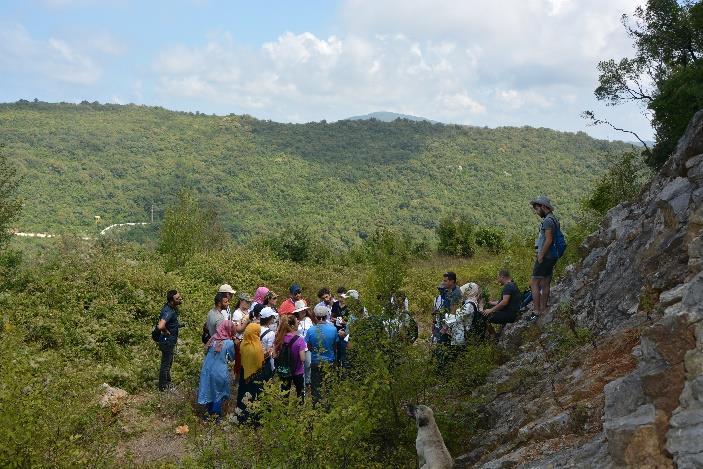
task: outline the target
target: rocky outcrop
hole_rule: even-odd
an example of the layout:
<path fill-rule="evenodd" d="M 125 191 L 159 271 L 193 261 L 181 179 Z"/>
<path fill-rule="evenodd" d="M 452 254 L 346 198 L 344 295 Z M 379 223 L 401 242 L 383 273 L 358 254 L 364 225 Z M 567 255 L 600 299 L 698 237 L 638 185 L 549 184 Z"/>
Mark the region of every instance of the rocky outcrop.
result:
<path fill-rule="evenodd" d="M 703 467 L 703 110 L 695 115 L 671 159 L 634 202 L 620 205 L 610 210 L 600 228 L 579 247 L 584 255 L 582 263 L 569 267 L 563 280 L 554 289 L 553 306 L 537 327 L 521 323 L 510 326 L 502 342 L 514 358 L 492 373 L 487 384 L 475 393 L 484 403 L 476 410 L 484 416 L 485 431 L 476 437 L 472 451 L 457 459 L 457 466 L 506 467 Z"/>

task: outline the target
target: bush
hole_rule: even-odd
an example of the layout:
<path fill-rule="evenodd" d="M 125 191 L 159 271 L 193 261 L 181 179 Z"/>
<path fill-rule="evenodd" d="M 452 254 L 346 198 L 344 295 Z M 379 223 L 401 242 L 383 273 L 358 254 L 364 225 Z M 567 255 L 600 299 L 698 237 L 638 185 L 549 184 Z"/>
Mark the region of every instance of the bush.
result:
<path fill-rule="evenodd" d="M 603 215 L 609 210 L 619 204 L 633 200 L 639 193 L 646 182 L 651 176 L 651 171 L 643 163 L 640 156 L 635 152 L 629 152 L 622 155 L 618 161 L 610 167 L 606 174 L 601 177 L 592 193 L 583 203 L 584 207 L 597 213 Z"/>
<path fill-rule="evenodd" d="M 288 260 L 300 263 L 313 263 L 317 264 L 321 263 L 330 257 L 330 252 L 320 241 L 314 238 L 309 229 L 297 227 L 293 227 L 281 230 L 279 235 L 266 238 L 263 243 L 279 260 Z"/>
<path fill-rule="evenodd" d="M 192 193 L 183 190 L 179 195 L 178 206 L 167 209 L 161 229 L 158 251 L 167 256 L 167 268 L 171 270 L 183 266 L 195 252 L 208 251 L 220 246 L 226 241 L 227 237 L 221 225 L 216 211 L 211 207 L 204 207 L 199 204 Z"/>
<path fill-rule="evenodd" d="M 473 257 L 475 250 L 475 228 L 472 220 L 466 216 L 452 215 L 441 219 L 437 228 L 436 233 L 439 239 L 438 250 L 440 253 L 453 256 L 468 257 Z"/>
<path fill-rule="evenodd" d="M 483 247 L 492 253 L 497 254 L 501 252 L 505 247 L 505 236 L 502 230 L 488 227 L 482 227 L 477 229 L 475 235 L 475 241 L 477 246 Z"/>

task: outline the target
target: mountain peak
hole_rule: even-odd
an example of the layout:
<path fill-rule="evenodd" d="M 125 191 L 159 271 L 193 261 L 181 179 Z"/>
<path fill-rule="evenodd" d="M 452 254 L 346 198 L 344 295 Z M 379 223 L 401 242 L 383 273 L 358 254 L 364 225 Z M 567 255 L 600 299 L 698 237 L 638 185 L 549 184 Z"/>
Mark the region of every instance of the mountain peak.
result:
<path fill-rule="evenodd" d="M 404 119 L 412 121 L 424 121 L 432 123 L 441 123 L 436 121 L 423 117 L 386 111 L 379 111 L 363 115 L 355 116 L 350 117 L 343 120 L 366 120 L 375 119 L 384 122 L 392 122 L 398 119 Z"/>

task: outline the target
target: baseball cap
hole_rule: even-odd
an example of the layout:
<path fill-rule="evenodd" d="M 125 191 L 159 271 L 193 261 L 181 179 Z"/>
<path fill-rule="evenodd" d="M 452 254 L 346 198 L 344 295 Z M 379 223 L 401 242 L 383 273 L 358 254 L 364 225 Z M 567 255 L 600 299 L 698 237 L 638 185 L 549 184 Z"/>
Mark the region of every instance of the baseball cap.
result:
<path fill-rule="evenodd" d="M 553 206 L 549 198 L 543 195 L 541 195 L 535 198 L 536 199 L 531 200 L 530 205 L 534 206 L 536 204 L 543 205 L 549 208 L 549 209 L 553 209 Z"/>
<path fill-rule="evenodd" d="M 270 307 L 265 307 L 261 310 L 260 315 L 260 319 L 265 319 L 274 316 L 278 316 L 278 315 L 274 309 Z"/>
<path fill-rule="evenodd" d="M 295 309 L 291 312 L 294 314 L 304 310 L 309 309 L 308 305 L 306 304 L 304 300 L 300 300 L 295 302 Z"/>
<path fill-rule="evenodd" d="M 290 286 L 289 291 L 291 295 L 294 295 L 302 292 L 302 288 L 299 284 L 295 283 L 294 283 Z"/>
<path fill-rule="evenodd" d="M 228 293 L 233 295 L 237 293 L 236 292 L 232 287 L 232 286 L 228 284 L 224 284 L 219 287 L 218 292 Z"/>

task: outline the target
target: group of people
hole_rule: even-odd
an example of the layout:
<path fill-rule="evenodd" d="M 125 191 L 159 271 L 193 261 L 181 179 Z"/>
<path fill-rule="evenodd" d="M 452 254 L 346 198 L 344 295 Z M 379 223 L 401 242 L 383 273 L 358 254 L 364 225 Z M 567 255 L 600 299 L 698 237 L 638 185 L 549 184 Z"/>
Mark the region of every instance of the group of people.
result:
<path fill-rule="evenodd" d="M 245 293 L 239 294 L 227 283 L 218 289 L 204 323 L 202 333 L 205 355 L 201 370 L 198 393 L 198 402 L 206 407 L 209 414 L 221 416 L 223 402 L 231 398 L 232 376 L 237 380 L 237 405 L 240 420 L 247 421 L 250 417 L 246 402 L 256 399 L 266 382 L 277 376 L 281 379 L 283 391 L 295 390 L 296 396 L 302 399 L 309 394 L 316 403 L 320 398 L 324 374 L 329 366 L 345 366 L 347 345 L 349 341 L 349 300 L 359 300 L 359 292 L 340 287 L 334 297 L 328 288 L 321 288 L 317 294 L 319 302 L 310 308 L 299 284 L 290 285 L 288 297 L 278 306 L 278 295 L 265 286 L 258 286 L 253 298 Z M 179 328 L 177 312 L 182 300 L 180 293 L 174 290 L 169 292 L 157 328 L 163 332 L 158 342 L 163 354 L 158 388 L 166 391 L 170 386 L 170 369 Z"/>
<path fill-rule="evenodd" d="M 254 419 L 246 405 L 260 395 L 266 382 L 278 375 L 283 391 L 293 391 L 302 400 L 309 395 L 314 403 L 319 402 L 325 372 L 332 366 L 346 367 L 350 325 L 355 319 L 349 308 L 350 300 L 359 301 L 359 292 L 340 287 L 334 296 L 327 287 L 317 292 L 318 303 L 312 308 L 304 298 L 302 287 L 296 283 L 290 286 L 287 298 L 278 306 L 278 295 L 263 285 L 257 288 L 253 297 L 245 293 L 238 294 L 228 283 L 220 286 L 203 325 L 202 336 L 205 352 L 199 380 L 198 403 L 206 407 L 208 414 L 218 417 L 222 415 L 222 403 L 230 398 L 233 379 L 238 383 L 236 401 L 240 421 Z M 502 289 L 500 297 L 493 302 L 484 298 L 478 284 L 471 282 L 458 286 L 455 272 L 445 272 L 435 301 L 432 341 L 439 346 L 459 349 L 465 345 L 472 335 L 479 339 L 496 334 L 492 325 L 504 325 L 518 320 L 524 299 L 507 269 L 497 273 Z M 535 243 L 536 257 L 532 275 L 531 291 L 535 309 L 528 319 L 538 318 L 546 310 L 553 267 L 560 254 L 553 249 L 560 228 L 549 199 L 543 196 L 531 201 L 533 209 L 543 220 Z M 158 389 L 167 390 L 171 385 L 170 371 L 179 330 L 178 310 L 184 298 L 177 290 L 170 290 L 154 334 L 162 353 Z M 388 303 L 410 317 L 407 297 L 392 296 Z M 397 319 L 398 325 L 386 319 L 381 326 L 391 337 L 407 323 L 404 319 Z M 417 330 L 413 333 L 401 335 L 417 339 Z"/>
<path fill-rule="evenodd" d="M 502 286 L 501 297 L 494 301 L 487 301 L 482 297 L 480 287 L 472 282 L 458 286 L 456 273 L 450 271 L 445 273 L 442 281 L 438 287 L 439 293 L 435 298 L 432 337 L 434 343 L 460 347 L 464 345 L 470 334 L 477 338 L 482 338 L 487 334 L 496 338 L 498 335 L 492 325 L 504 325 L 515 322 L 531 302 L 533 306 L 531 313 L 526 319 L 531 321 L 539 318 L 547 309 L 551 282 L 555 265 L 566 247 L 566 242 L 558 220 L 553 212 L 553 205 L 547 196 L 540 196 L 530 201 L 533 211 L 541 220 L 535 243 L 535 256 L 529 292 L 525 296 L 520 292 L 508 270 L 504 269 L 498 272 L 497 280 Z"/>

